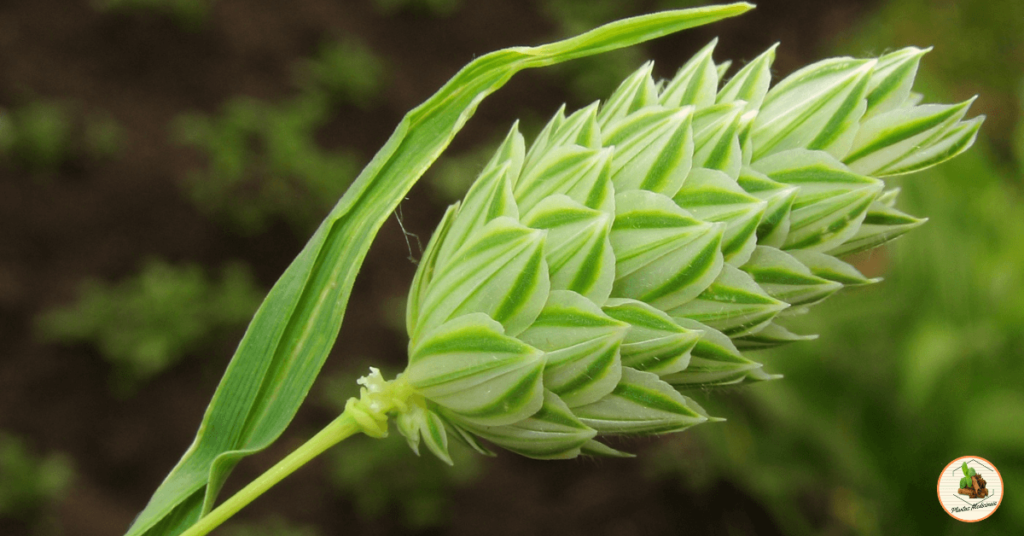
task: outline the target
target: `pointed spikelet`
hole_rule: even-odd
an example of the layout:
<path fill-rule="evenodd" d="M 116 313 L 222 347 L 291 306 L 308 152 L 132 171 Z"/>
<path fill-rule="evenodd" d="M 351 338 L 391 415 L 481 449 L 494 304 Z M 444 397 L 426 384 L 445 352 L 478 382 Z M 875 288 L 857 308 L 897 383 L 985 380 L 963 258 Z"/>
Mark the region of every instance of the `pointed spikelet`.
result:
<path fill-rule="evenodd" d="M 682 391 L 778 378 L 741 353 L 815 338 L 792 333 L 783 326 L 786 315 L 801 313 L 845 287 L 875 283 L 836 257 L 876 247 L 925 222 L 895 209 L 896 189 L 884 191 L 883 177 L 913 172 L 954 157 L 971 146 L 983 118 L 963 120 L 972 101 L 954 105 L 921 105 L 910 89 L 924 50 L 910 47 L 873 59 L 834 58 L 810 65 L 771 86 L 775 45 L 723 83 L 728 65 L 713 62 L 714 41 L 686 63 L 670 81 L 656 82 L 649 62 L 624 81 L 608 100 L 567 115 L 563 107 L 528 147 L 515 125 L 461 202 L 449 208 L 427 248 L 413 282 L 408 301 L 409 365 L 399 379 L 411 392 L 398 417 L 398 428 L 417 452 L 421 444 L 446 462 L 449 436 L 489 455 L 483 441 L 532 458 L 555 459 L 579 456 L 630 456 L 603 444 L 598 436 L 672 433 L 713 419 Z"/>

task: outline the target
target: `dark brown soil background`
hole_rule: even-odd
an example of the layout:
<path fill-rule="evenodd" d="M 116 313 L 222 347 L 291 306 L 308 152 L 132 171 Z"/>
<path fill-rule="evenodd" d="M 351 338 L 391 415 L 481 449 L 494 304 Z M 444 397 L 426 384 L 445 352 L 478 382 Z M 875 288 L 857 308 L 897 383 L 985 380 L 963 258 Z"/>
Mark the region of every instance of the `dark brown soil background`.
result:
<path fill-rule="evenodd" d="M 557 27 L 544 15 L 540 1 L 466 1 L 449 17 L 414 12 L 380 15 L 368 0 L 218 0 L 205 26 L 191 32 L 156 14 L 100 14 L 85 0 L 1 0 L 0 5 L 0 107 L 12 107 L 27 94 L 72 101 L 85 111 L 106 111 L 125 128 L 127 145 L 122 157 L 106 163 L 72 162 L 50 181 L 38 182 L 16 167 L 0 167 L 0 429 L 25 438 L 36 452 L 65 452 L 73 459 L 77 478 L 57 514 L 64 535 L 121 535 L 190 442 L 234 345 L 183 361 L 125 400 L 109 393 L 110 367 L 93 348 L 41 345 L 33 336 L 33 320 L 40 312 L 73 301 L 81 280 L 92 277 L 114 282 L 137 271 L 143 258 L 159 257 L 174 263 L 193 261 L 214 267 L 237 258 L 251 264 L 261 285 L 268 289 L 303 244 L 283 222 L 254 237 L 241 237 L 209 220 L 184 197 L 180 184 L 188 171 L 204 164 L 200 155 L 169 140 L 169 125 L 174 116 L 189 111 L 216 112 L 227 99 L 240 94 L 275 101 L 296 93 L 289 72 L 295 60 L 312 56 L 323 39 L 356 34 L 388 62 L 390 83 L 379 105 L 365 111 L 347 107 L 321 134 L 325 148 L 353 147 L 366 161 L 382 145 L 403 114 L 426 98 L 471 58 L 505 46 L 542 43 L 557 36 Z M 636 461 L 535 462 L 504 453 L 484 463 L 484 477 L 456 494 L 449 526 L 433 532 L 449 534 L 723 534 L 778 534 L 766 510 L 726 480 L 696 494 L 670 479 L 652 480 L 638 474 Z M 714 35 L 722 37 L 715 57 L 747 61 L 778 40 L 783 43 L 774 69 L 781 75 L 826 54 L 825 44 L 871 7 L 864 0 L 762 2 L 758 10 L 741 18 L 673 36 L 648 45 L 646 53 L 658 61 L 658 75 L 666 76 Z M 397 367 L 404 361 L 405 335 L 385 326 L 382 309 L 404 294 L 415 268 L 394 218 L 381 231 L 360 275 L 337 346 L 324 371 L 344 369 L 346 360 L 365 357 Z M 318 525 L 322 534 L 399 534 L 405 531 L 397 520 L 360 520 L 349 503 L 331 492 L 315 462 L 242 512 L 240 519 L 263 519 L 270 511 L 300 523 Z M 548 116 L 566 99 L 573 103 L 562 78 L 541 72 L 525 72 L 485 103 L 450 149 L 455 152 L 470 150 L 475 140 L 499 137 L 522 109 Z M 236 489 L 332 418 L 328 410 L 309 404 L 273 448 L 239 466 L 225 492 Z M 443 211 L 422 183 L 403 205 L 405 226 L 425 239 Z M 0 534 L 21 535 L 26 527 L 0 519 Z M 630 14 L 658 9 L 657 1 L 630 2 Z M 630 446 L 644 451 L 654 440 Z"/>

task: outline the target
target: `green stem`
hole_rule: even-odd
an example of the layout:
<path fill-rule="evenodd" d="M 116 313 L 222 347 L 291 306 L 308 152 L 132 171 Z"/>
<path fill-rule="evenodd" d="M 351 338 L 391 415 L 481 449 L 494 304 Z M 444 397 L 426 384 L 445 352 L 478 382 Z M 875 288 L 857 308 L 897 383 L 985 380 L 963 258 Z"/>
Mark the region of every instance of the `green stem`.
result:
<path fill-rule="evenodd" d="M 313 437 L 208 514 L 200 519 L 180 536 L 201 536 L 206 535 L 270 488 L 317 456 L 336 444 L 362 430 L 347 410 Z"/>

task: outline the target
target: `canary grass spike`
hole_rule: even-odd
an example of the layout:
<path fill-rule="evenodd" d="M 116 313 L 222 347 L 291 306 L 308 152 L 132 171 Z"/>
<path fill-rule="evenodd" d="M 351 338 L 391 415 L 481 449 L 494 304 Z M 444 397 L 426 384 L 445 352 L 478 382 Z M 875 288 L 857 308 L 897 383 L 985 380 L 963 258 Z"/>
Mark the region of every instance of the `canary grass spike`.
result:
<path fill-rule="evenodd" d="M 895 209 L 897 189 L 885 191 L 884 177 L 917 171 L 954 157 L 971 146 L 983 118 L 963 120 L 972 101 L 954 105 L 923 104 L 910 90 L 924 50 L 910 47 L 875 59 L 835 58 L 812 64 L 771 86 L 775 45 L 723 83 L 728 65 L 714 63 L 712 41 L 667 81 L 656 81 L 648 62 L 625 80 L 609 99 L 569 114 L 561 108 L 529 147 L 515 125 L 462 201 L 449 209 L 431 240 L 414 279 L 408 302 L 409 365 L 399 377 L 398 429 L 417 453 L 421 444 L 447 463 L 449 437 L 490 455 L 483 441 L 532 458 L 551 459 L 580 456 L 630 456 L 600 442 L 601 436 L 667 433 L 715 419 L 684 394 L 687 390 L 779 378 L 741 353 L 814 338 L 784 328 L 785 317 L 801 313 L 845 287 L 875 283 L 838 256 L 876 247 L 925 222 Z"/>

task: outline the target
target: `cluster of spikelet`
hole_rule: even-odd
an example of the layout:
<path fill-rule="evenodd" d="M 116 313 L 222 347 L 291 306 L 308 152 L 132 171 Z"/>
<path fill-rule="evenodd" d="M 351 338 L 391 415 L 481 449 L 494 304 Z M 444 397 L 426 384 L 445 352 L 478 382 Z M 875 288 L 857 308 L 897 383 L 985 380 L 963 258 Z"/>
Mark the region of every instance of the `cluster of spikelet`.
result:
<path fill-rule="evenodd" d="M 655 83 L 649 63 L 627 78 L 608 100 L 567 115 L 561 109 L 528 148 L 515 126 L 462 201 L 450 207 L 432 238 L 413 281 L 408 303 L 409 364 L 395 382 L 384 382 L 376 372 L 362 381 L 371 395 L 402 385 L 396 425 L 415 451 L 422 443 L 448 463 L 448 437 L 455 437 L 483 453 L 490 453 L 479 439 L 526 456 L 545 459 L 593 455 L 627 455 L 598 442 L 596 436 L 674 433 L 710 419 L 697 403 L 681 393 L 690 389 L 774 378 L 740 352 L 809 338 L 788 332 L 777 320 L 806 310 L 844 287 L 872 283 L 839 257 L 881 245 L 924 222 L 894 209 L 897 190 L 886 190 L 881 177 L 915 172 L 953 157 L 971 146 L 983 118 L 962 121 L 970 103 L 924 106 L 911 88 L 923 50 L 909 47 L 874 59 L 834 58 L 808 66 L 769 88 L 774 46 L 721 85 L 727 66 L 714 64 L 711 43 L 668 80 Z"/>

